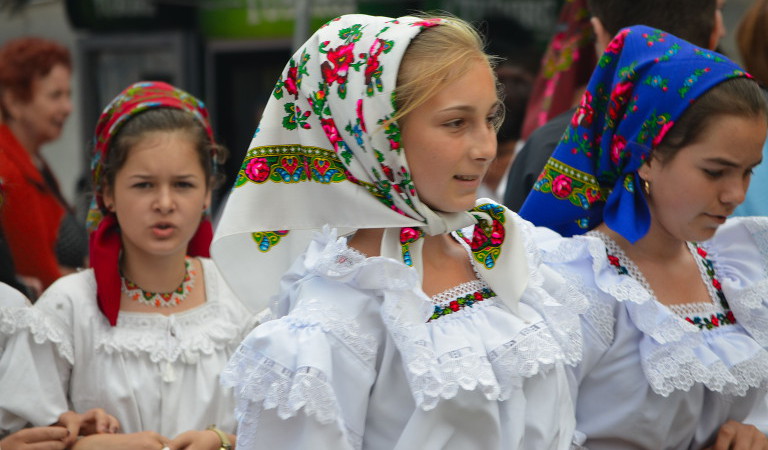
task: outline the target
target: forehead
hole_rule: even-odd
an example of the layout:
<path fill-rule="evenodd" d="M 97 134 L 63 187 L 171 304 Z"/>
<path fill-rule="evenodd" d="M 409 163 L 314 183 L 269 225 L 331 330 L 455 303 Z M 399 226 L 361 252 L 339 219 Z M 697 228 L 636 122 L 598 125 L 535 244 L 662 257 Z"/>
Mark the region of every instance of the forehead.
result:
<path fill-rule="evenodd" d="M 188 131 L 182 130 L 174 130 L 172 131 L 154 131 L 148 132 L 139 137 L 129 149 L 124 167 L 155 167 L 159 168 L 177 166 L 200 165 L 195 141 Z"/>
<path fill-rule="evenodd" d="M 763 115 L 750 117 L 727 115 L 713 118 L 696 141 L 680 149 L 678 156 L 691 159 L 701 159 L 725 161 L 738 165 L 754 165 L 762 159 L 762 150 L 768 126 Z"/>

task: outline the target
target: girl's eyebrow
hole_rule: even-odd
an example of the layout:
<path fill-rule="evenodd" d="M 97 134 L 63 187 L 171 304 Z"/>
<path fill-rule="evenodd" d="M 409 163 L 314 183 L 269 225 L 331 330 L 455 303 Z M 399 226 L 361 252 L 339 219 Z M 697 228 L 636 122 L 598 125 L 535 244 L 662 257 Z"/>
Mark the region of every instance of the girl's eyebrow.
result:
<path fill-rule="evenodd" d="M 740 167 L 740 164 L 730 160 L 720 157 L 709 158 L 705 159 L 705 161 L 717 164 L 728 167 Z M 751 166 L 753 167 L 762 162 L 762 158 Z"/>

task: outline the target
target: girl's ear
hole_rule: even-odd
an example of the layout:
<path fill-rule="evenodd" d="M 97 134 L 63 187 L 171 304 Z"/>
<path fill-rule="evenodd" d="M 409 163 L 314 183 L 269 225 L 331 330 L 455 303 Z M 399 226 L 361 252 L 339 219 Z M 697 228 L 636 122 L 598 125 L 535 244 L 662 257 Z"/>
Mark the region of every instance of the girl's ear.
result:
<path fill-rule="evenodd" d="M 212 194 L 212 189 L 209 187 L 206 194 L 205 200 L 203 205 L 203 209 L 205 212 L 209 208 L 211 204 Z"/>
<path fill-rule="evenodd" d="M 114 204 L 115 202 L 113 190 L 110 186 L 104 186 L 102 189 L 102 199 L 105 206 L 110 212 L 114 212 Z"/>
<path fill-rule="evenodd" d="M 660 163 L 654 159 L 656 158 L 650 157 L 642 164 L 638 170 L 638 175 L 642 180 L 649 181 L 652 177 L 652 170 Z"/>

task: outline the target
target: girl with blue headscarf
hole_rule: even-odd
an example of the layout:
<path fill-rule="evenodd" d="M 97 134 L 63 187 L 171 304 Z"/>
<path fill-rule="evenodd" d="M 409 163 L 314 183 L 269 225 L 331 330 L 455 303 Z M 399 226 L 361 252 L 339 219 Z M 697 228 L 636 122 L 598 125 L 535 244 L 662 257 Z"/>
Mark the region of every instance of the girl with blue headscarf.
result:
<path fill-rule="evenodd" d="M 546 264 L 561 273 L 576 290 L 586 294 L 591 305 L 582 319 L 584 351 L 582 363 L 572 372 L 578 431 L 586 435 L 586 446 L 591 449 L 767 448 L 768 415 L 765 410 L 765 393 L 768 382 L 768 310 L 764 302 L 768 294 L 768 222 L 762 219 L 726 220 L 745 195 L 752 169 L 761 162 L 768 111 L 757 83 L 730 60 L 655 29 L 637 25 L 621 31 L 605 50 L 566 132 L 520 211 L 524 218 L 573 238 L 563 243 L 556 234 L 542 228 L 540 238 Z"/>

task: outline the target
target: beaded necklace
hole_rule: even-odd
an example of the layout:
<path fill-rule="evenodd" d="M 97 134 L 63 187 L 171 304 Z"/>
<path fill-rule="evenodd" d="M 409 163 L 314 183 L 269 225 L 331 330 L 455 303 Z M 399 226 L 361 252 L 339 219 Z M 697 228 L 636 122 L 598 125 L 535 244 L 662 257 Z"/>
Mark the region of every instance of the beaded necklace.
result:
<path fill-rule="evenodd" d="M 697 243 L 688 241 L 687 245 L 696 262 L 703 281 L 704 281 L 713 304 L 719 304 L 723 311 L 713 312 L 705 316 L 685 314 L 682 318 L 701 329 L 710 329 L 719 327 L 723 325 L 731 325 L 736 323 L 736 319 L 722 291 L 721 285 L 716 276 L 712 261 L 707 256 L 707 252 Z M 615 241 L 603 232 L 593 230 L 588 233 L 599 238 L 605 243 L 607 256 L 610 264 L 615 267 L 619 274 L 633 277 L 650 293 L 657 298 L 650 285 L 634 262 L 625 254 Z M 669 308 L 673 311 L 684 311 L 686 308 L 679 308 L 683 305 L 674 305 Z"/>
<path fill-rule="evenodd" d="M 196 273 L 192 265 L 190 257 L 185 257 L 185 275 L 180 285 L 174 291 L 163 293 L 147 292 L 130 280 L 121 274 L 121 289 L 132 301 L 136 301 L 143 305 L 157 307 L 171 307 L 179 305 L 191 291 L 194 286 Z"/>

